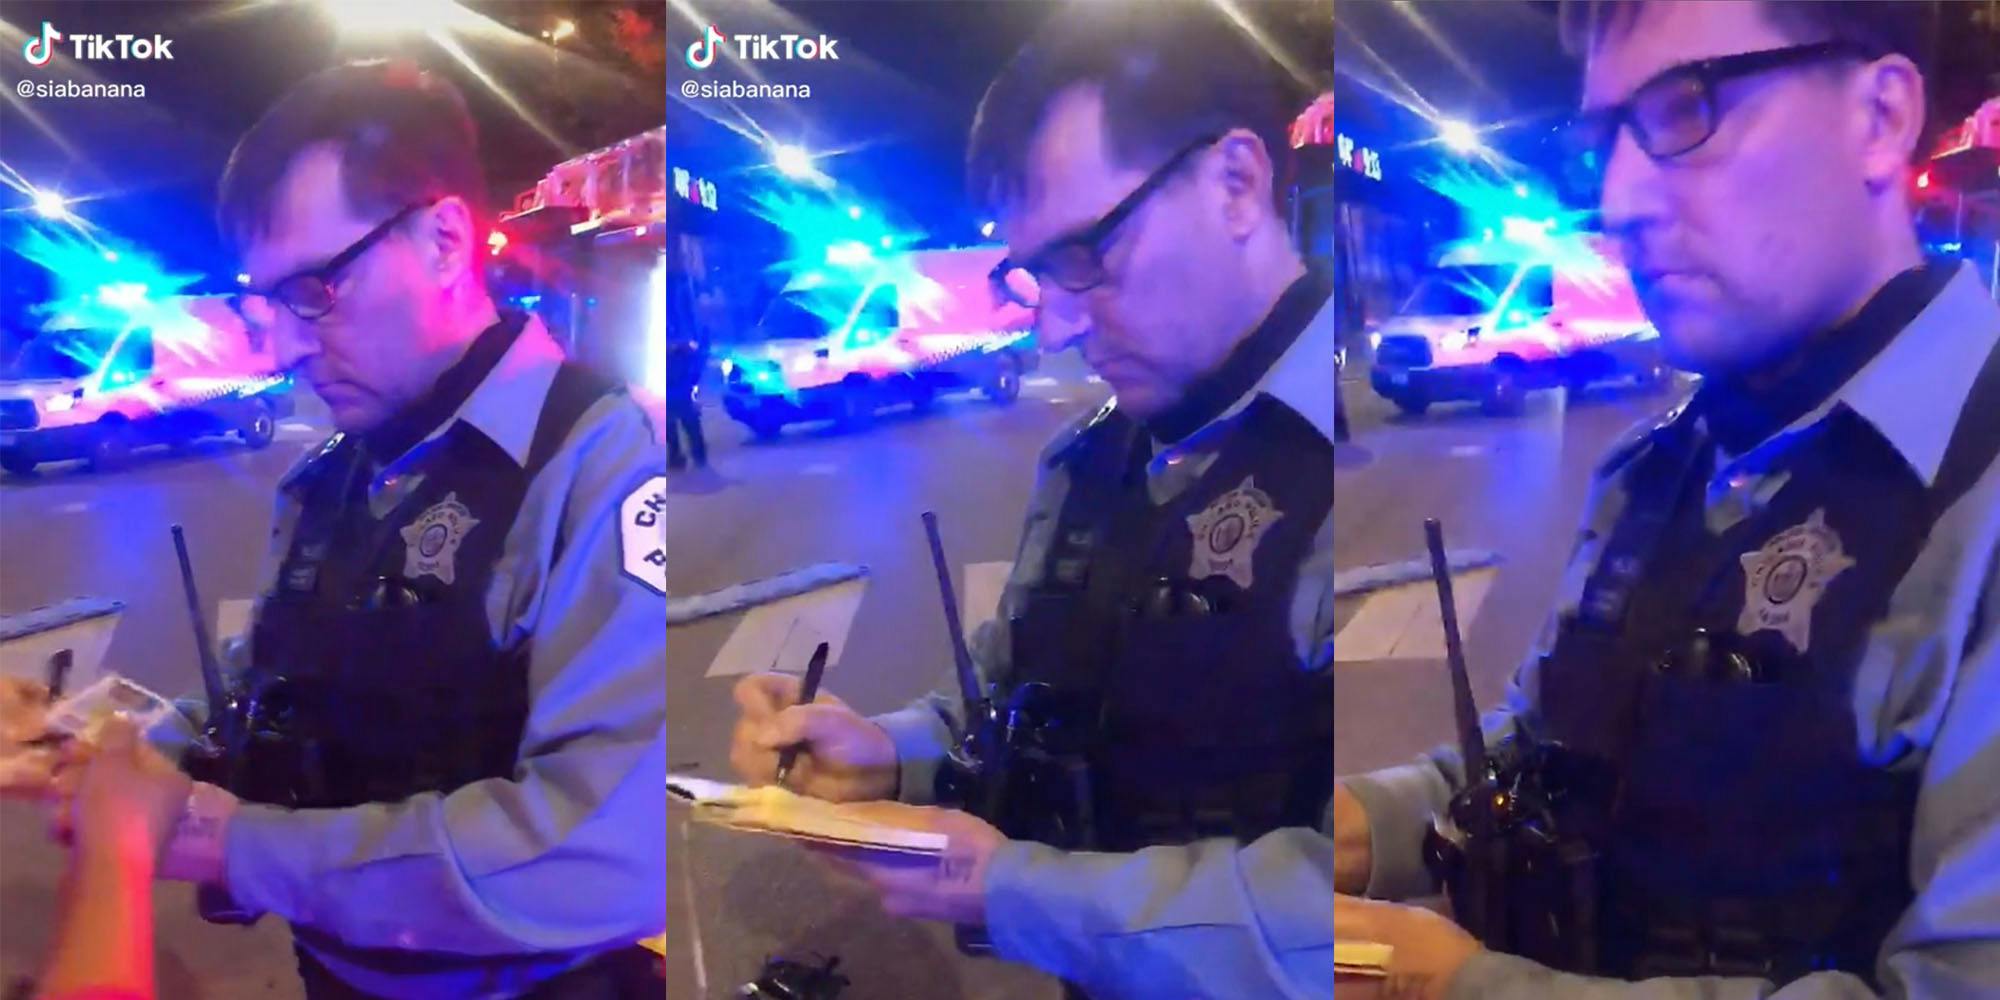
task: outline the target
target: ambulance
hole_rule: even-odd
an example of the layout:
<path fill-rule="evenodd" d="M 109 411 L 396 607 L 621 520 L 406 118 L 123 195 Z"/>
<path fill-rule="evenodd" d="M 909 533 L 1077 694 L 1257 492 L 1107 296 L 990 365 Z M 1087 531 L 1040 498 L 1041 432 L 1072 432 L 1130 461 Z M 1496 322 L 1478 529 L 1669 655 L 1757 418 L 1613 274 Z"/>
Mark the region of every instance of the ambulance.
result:
<path fill-rule="evenodd" d="M 1012 404 L 1020 394 L 1022 376 L 1039 365 L 1031 311 L 995 296 L 988 276 L 1005 254 L 1004 246 L 917 251 L 891 256 L 873 268 L 851 262 L 836 273 L 873 276 L 864 280 L 803 281 L 773 298 L 757 325 L 757 342 L 736 349 L 722 361 L 726 411 L 759 438 L 775 438 L 788 424 L 827 419 L 849 428 L 867 424 L 881 408 L 906 403 L 921 412 L 930 408 L 940 393 L 973 388 L 998 405 Z M 848 249 L 857 256 L 868 252 L 858 244 Z"/>
<path fill-rule="evenodd" d="M 234 436 L 254 450 L 271 444 L 278 420 L 292 413 L 291 378 L 279 372 L 268 347 L 255 339 L 225 296 L 181 296 L 154 303 L 131 302 L 133 322 L 114 327 L 70 324 L 59 318 L 32 338 L 0 376 L 0 468 L 14 475 L 28 475 L 40 464 L 85 458 L 98 471 L 127 465 L 134 452 L 153 446 L 177 447 L 208 436 Z M 99 294 L 138 296 L 139 292 L 111 288 Z"/>
<path fill-rule="evenodd" d="M 1610 242 L 1594 235 L 1553 236 L 1541 229 L 1510 233 L 1508 239 L 1469 243 L 1449 249 L 1422 278 L 1398 312 L 1369 333 L 1376 354 L 1369 381 L 1377 393 L 1409 415 L 1420 415 L 1435 402 L 1474 401 L 1493 416 L 1519 412 L 1529 391 L 1565 385 L 1575 392 L 1605 381 L 1632 381 L 1648 387 L 1670 379 L 1655 327 L 1646 319 L 1621 260 Z"/>

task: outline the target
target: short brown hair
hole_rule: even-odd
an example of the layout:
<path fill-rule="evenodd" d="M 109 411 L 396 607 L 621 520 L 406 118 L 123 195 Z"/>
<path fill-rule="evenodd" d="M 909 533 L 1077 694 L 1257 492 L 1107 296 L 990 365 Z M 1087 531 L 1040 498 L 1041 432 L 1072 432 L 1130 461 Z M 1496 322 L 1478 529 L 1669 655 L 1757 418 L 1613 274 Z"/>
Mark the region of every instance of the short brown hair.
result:
<path fill-rule="evenodd" d="M 1205 4 L 1175 3 L 1080 3 L 1053 16 L 992 82 L 978 106 L 970 134 L 967 161 L 969 195 L 980 208 L 993 212 L 1019 198 L 1025 184 L 1026 146 L 1058 94 L 1083 83 L 1102 88 L 1108 155 L 1120 166 L 1155 166 L 1200 137 L 1242 127 L 1260 136 L 1274 167 L 1274 199 L 1283 199 L 1289 171 L 1288 125 L 1307 103 L 1306 87 L 1291 80 L 1279 62 L 1241 29 Z"/>
<path fill-rule="evenodd" d="M 449 196 L 463 197 L 477 221 L 486 211 L 487 188 L 479 159 L 476 129 L 461 94 L 448 82 L 406 61 L 372 60 L 324 69 L 294 87 L 241 138 L 230 156 L 219 185 L 218 216 L 224 236 L 240 243 L 265 231 L 278 184 L 300 151 L 327 142 L 337 147 L 343 167 L 343 193 L 350 210 L 361 217 L 385 217 L 409 205 Z"/>
<path fill-rule="evenodd" d="M 1767 22 L 1798 44 L 1837 40 L 1854 44 L 1874 58 L 1896 53 L 1907 57 L 1928 81 L 1934 62 L 1938 13 L 1935 0 L 1759 0 L 1759 7 Z M 1559 27 L 1564 50 L 1579 58 L 1610 33 L 1630 30 L 1645 0 L 1561 0 Z M 1936 97 L 1926 85 L 1926 119 L 1910 158 L 1919 160 L 1929 148 L 1936 116 L 1927 112 Z"/>
<path fill-rule="evenodd" d="M 1893 53 L 1905 55 L 1926 75 L 1930 71 L 1936 6 L 1931 0 L 1759 0 L 1760 9 L 1769 23 L 1797 43 L 1840 41 L 1854 43 L 1878 58 Z M 1579 57 L 1611 31 L 1629 30 L 1645 0 L 1561 0 L 1560 33 L 1565 51 Z"/>

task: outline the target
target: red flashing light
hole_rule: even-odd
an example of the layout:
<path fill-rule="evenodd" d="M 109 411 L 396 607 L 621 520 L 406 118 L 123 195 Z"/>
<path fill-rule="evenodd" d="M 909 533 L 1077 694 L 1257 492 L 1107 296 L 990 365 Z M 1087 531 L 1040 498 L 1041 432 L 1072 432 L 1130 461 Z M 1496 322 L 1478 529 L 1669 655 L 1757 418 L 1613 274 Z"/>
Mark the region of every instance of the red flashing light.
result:
<path fill-rule="evenodd" d="M 1926 189 L 1930 186 L 1930 175 L 1928 170 L 1924 170 L 1917 175 L 1916 182 L 1916 187 L 1921 190 Z"/>

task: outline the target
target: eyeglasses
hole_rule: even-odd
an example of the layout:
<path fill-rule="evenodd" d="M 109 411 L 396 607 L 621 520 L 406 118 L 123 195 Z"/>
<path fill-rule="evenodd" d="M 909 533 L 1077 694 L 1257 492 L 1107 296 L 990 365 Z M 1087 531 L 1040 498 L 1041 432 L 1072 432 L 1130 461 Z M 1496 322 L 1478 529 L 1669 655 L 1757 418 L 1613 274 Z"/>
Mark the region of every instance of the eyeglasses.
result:
<path fill-rule="evenodd" d="M 1629 125 L 1639 148 L 1656 161 L 1672 159 L 1697 149 L 1716 133 L 1722 114 L 1717 95 L 1721 83 L 1746 76 L 1830 59 L 1875 57 L 1865 47 L 1849 41 L 1826 41 L 1711 58 L 1669 68 L 1651 78 L 1620 104 L 1578 115 L 1557 129 L 1565 186 L 1573 196 L 1593 204 L 1601 194 L 1602 179 L 1620 130 Z"/>
<path fill-rule="evenodd" d="M 316 320 L 330 313 L 336 302 L 334 283 L 342 271 L 411 215 L 436 203 L 437 199 L 407 205 L 341 251 L 323 265 L 293 273 L 274 282 L 268 290 L 250 289 L 243 294 L 277 301 L 302 320 Z"/>
<path fill-rule="evenodd" d="M 1224 134 L 1209 134 L 1177 151 L 1110 210 L 1094 222 L 1055 239 L 1019 262 L 1004 258 L 989 274 L 989 281 L 998 299 L 1033 309 L 1039 307 L 1041 283 L 1049 281 L 1070 292 L 1081 293 L 1096 288 L 1108 278 L 1103 259 L 1107 244 L 1120 226 L 1194 154 L 1218 142 Z"/>

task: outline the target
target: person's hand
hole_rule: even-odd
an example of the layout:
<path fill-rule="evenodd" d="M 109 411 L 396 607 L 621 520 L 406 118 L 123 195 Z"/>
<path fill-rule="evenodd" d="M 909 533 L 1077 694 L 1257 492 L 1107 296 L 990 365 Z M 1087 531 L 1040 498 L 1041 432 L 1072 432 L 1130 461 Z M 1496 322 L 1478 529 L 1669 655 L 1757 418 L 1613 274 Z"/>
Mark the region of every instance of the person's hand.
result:
<path fill-rule="evenodd" d="M 1480 943 L 1448 918 L 1420 907 L 1335 895 L 1333 927 L 1336 940 L 1367 941 L 1390 945 L 1393 949 L 1385 978 L 1342 977 L 1342 1000 L 1385 998 L 1404 1000 L 1444 1000 L 1452 982 L 1467 961 L 1483 949 Z"/>
<path fill-rule="evenodd" d="M 746 676 L 733 690 L 741 713 L 732 736 L 730 763 L 742 780 L 752 785 L 774 784 L 781 751 L 794 745 L 799 749 L 785 785 L 802 794 L 830 801 L 862 801 L 893 798 L 898 780 L 896 748 L 886 732 L 823 690 L 811 705 L 797 705 L 802 683 L 798 678 L 775 673 Z"/>
<path fill-rule="evenodd" d="M 949 839 L 942 857 L 936 858 L 854 848 L 813 847 L 835 871 L 872 889 L 889 915 L 901 918 L 935 920 L 982 927 L 986 921 L 986 881 L 991 858 L 1009 839 L 987 822 L 962 811 L 889 803 L 907 818 L 900 824 L 946 834 Z"/>
<path fill-rule="evenodd" d="M 1335 891 L 1358 896 L 1366 889 L 1372 865 L 1371 840 L 1367 818 L 1360 802 L 1343 784 L 1336 783 L 1332 797 L 1332 832 L 1334 844 Z"/>
<path fill-rule="evenodd" d="M 53 747 L 30 745 L 47 733 L 46 716 L 49 705 L 49 690 L 38 682 L 12 677 L 0 677 L 0 798 L 45 799 L 53 793 L 61 755 Z"/>
<path fill-rule="evenodd" d="M 92 735 L 93 750 L 81 759 L 74 795 L 67 811 L 78 850 L 144 850 L 146 858 L 156 858 L 175 829 L 192 786 L 192 780 L 143 740 L 134 724 L 116 716 L 101 724 Z"/>

